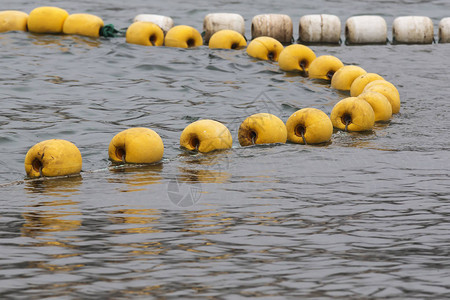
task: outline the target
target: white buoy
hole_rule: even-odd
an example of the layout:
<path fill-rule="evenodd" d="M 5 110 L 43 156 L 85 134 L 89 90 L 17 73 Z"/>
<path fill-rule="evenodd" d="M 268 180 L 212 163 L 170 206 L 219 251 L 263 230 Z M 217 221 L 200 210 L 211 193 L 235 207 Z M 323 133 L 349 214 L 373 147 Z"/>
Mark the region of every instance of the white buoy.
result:
<path fill-rule="evenodd" d="M 441 20 L 439 24 L 439 43 L 450 43 L 450 17 L 446 17 Z"/>
<path fill-rule="evenodd" d="M 434 34 L 433 24 L 432 20 L 428 17 L 422 16 L 405 16 L 401 17 L 398 17 L 394 20 L 393 25 L 393 40 L 395 43 L 416 44 L 428 44 L 433 42 Z"/>
<path fill-rule="evenodd" d="M 252 33 L 252 39 L 262 36 L 266 36 L 274 38 L 282 43 L 291 43 L 293 38 L 293 24 L 291 19 L 288 15 L 278 14 L 264 14 L 253 17 L 251 29 Z"/>
<path fill-rule="evenodd" d="M 313 15 L 306 15 L 301 17 L 299 23 L 299 41 L 306 43 L 327 43 L 336 44 L 340 43 L 341 29 L 341 24 L 340 20 L 337 16 L 333 15 L 323 14 L 315 14 Z"/>
<path fill-rule="evenodd" d="M 345 30 L 346 44 L 385 44 L 387 41 L 387 26 L 386 22 L 383 17 L 378 16 L 364 15 L 362 16 L 358 16 L 350 17 L 346 22 L 345 26 Z"/>
<path fill-rule="evenodd" d="M 244 36 L 245 36 L 245 23 L 244 19 L 241 15 L 232 13 L 212 13 L 205 16 L 203 24 L 203 31 L 205 32 L 204 37 L 205 43 L 208 44 L 209 40 L 214 33 L 218 31 L 226 29 L 231 30 L 238 32 Z"/>
<path fill-rule="evenodd" d="M 157 25 L 163 30 L 164 34 L 165 34 L 173 27 L 174 23 L 172 18 L 166 16 L 151 14 L 138 14 L 133 20 L 133 22 L 139 22 L 137 21 L 145 22 L 149 22 L 153 23 Z"/>

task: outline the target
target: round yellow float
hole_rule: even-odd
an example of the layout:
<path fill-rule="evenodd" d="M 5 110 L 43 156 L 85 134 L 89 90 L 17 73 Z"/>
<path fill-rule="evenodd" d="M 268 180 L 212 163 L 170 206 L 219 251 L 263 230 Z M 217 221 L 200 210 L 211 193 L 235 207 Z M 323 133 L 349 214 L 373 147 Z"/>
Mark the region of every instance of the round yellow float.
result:
<path fill-rule="evenodd" d="M 370 91 L 366 91 L 357 97 L 367 101 L 371 105 L 375 115 L 375 122 L 380 121 L 388 121 L 392 116 L 392 107 L 389 101 L 383 94 L 376 92 Z"/>
<path fill-rule="evenodd" d="M 286 71 L 300 71 L 306 73 L 308 72 L 309 67 L 312 62 L 316 57 L 315 53 L 308 47 L 303 45 L 298 44 L 294 44 L 288 46 L 284 48 L 279 57 L 278 63 L 281 70 Z"/>
<path fill-rule="evenodd" d="M 356 97 L 362 93 L 366 85 L 371 82 L 377 80 L 384 80 L 383 77 L 375 73 L 367 73 L 361 75 L 354 79 L 354 80 L 351 85 L 350 90 L 350 96 L 355 97 Z"/>
<path fill-rule="evenodd" d="M 367 102 L 359 98 L 355 97 L 348 97 L 338 102 L 333 108 L 330 116 L 333 126 L 339 129 L 347 131 L 367 131 L 372 129 L 374 125 L 375 119 L 375 115 L 371 105 Z"/>
<path fill-rule="evenodd" d="M 282 51 L 284 47 L 280 42 L 273 38 L 264 36 L 265 37 L 260 37 L 256 38 L 250 42 L 246 50 L 249 56 L 260 59 L 265 60 L 278 61 L 279 56 Z"/>
<path fill-rule="evenodd" d="M 161 137 L 154 131 L 148 128 L 137 127 L 133 128 L 130 128 L 123 131 L 114 136 L 110 143 L 108 153 L 109 151 L 109 157 L 113 162 L 136 163 L 153 163 L 158 162 L 162 159 L 164 151 L 164 146 Z"/>
<path fill-rule="evenodd" d="M 297 111 L 290 116 L 286 123 L 287 133 L 287 137 L 290 142 L 306 144 L 317 144 L 326 142 L 330 140 L 333 132 L 333 126 L 331 120 L 325 113 L 318 109 L 314 108 L 305 108 Z"/>
<path fill-rule="evenodd" d="M 333 76 L 331 82 L 331 87 L 338 90 L 350 90 L 351 86 L 351 85 L 355 79 L 359 76 L 367 73 L 364 69 L 358 66 L 352 65 L 347 65 L 337 70 Z"/>
<path fill-rule="evenodd" d="M 77 14 L 72 14 L 67 17 L 64 23 L 63 28 L 63 34 L 72 34 L 85 36 L 92 37 L 100 37 L 100 30 L 104 25 L 104 21 L 99 17 L 91 14 L 79 13 Z"/>
<path fill-rule="evenodd" d="M 313 60 L 314 61 L 310 64 L 308 74 L 310 78 L 323 79 L 327 80 L 331 80 L 336 71 L 345 65 L 336 57 L 329 55 L 322 55 Z"/>
<path fill-rule="evenodd" d="M 162 46 L 164 43 L 164 35 L 163 31 L 160 27 L 155 24 L 148 22 L 135 22 L 129 26 L 126 32 L 126 42 L 131 44 L 135 44 L 147 46 Z"/>
<path fill-rule="evenodd" d="M 239 32 L 232 30 L 221 30 L 214 33 L 211 37 L 209 41 L 209 48 L 214 49 L 240 49 L 246 47 L 247 43 L 244 37 Z"/>
<path fill-rule="evenodd" d="M 17 31 L 27 31 L 27 26 L 28 14 L 25 13 L 20 11 L 9 10 L 7 11 L 1 11 L 0 14 L 0 32 Z"/>
<path fill-rule="evenodd" d="M 183 131 L 180 137 L 180 145 L 190 151 L 197 150 L 204 153 L 216 150 L 227 149 L 232 148 L 232 137 L 230 132 L 226 126 L 219 122 L 212 120 L 205 119 L 203 120 L 199 120 L 188 125 Z"/>
<path fill-rule="evenodd" d="M 238 139 L 241 146 L 247 146 L 257 144 L 285 143 L 287 139 L 287 132 L 285 124 L 279 118 L 272 114 L 266 113 L 259 113 L 250 116 L 243 121 L 240 126 L 238 132 Z"/>
<path fill-rule="evenodd" d="M 59 139 L 52 139 L 50 140 L 46 140 L 39 143 L 30 148 L 26 155 L 24 164 L 27 175 L 32 178 L 45 176 L 48 177 L 60 176 L 76 174 L 80 173 L 82 166 L 82 158 L 79 149 L 72 143 L 68 141 Z"/>
<path fill-rule="evenodd" d="M 29 15 L 27 24 L 29 32 L 38 33 L 61 33 L 63 30 L 63 26 L 66 19 L 69 15 L 67 11 L 63 9 L 56 7 L 39 7 L 32 10 Z"/>
<path fill-rule="evenodd" d="M 171 28 L 167 33 L 165 39 L 165 46 L 170 47 L 189 48 L 193 47 L 197 47 L 203 45 L 203 40 L 201 34 L 194 28 L 190 26 L 184 25 L 179 25 Z"/>
<path fill-rule="evenodd" d="M 375 80 L 366 85 L 366 86 L 363 91 L 365 92 L 368 91 L 373 91 L 378 92 L 382 94 L 388 99 L 392 106 L 392 113 L 394 114 L 399 113 L 401 104 L 400 101 L 400 96 L 398 91 L 396 87 L 391 83 L 387 81 L 383 80 Z"/>

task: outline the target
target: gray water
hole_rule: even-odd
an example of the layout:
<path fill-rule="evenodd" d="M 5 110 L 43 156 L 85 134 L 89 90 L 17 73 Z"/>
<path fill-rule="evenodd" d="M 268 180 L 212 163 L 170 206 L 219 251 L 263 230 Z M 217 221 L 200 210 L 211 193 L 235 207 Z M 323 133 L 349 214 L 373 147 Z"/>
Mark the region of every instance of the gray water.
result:
<path fill-rule="evenodd" d="M 295 111 L 304 107 L 316 107 L 329 114 L 334 105 L 349 94 L 331 89 L 327 83 L 282 73 L 276 63 L 253 60 L 243 51 L 211 50 L 204 46 L 196 49 L 157 48 L 126 44 L 124 38 L 95 39 L 73 36 L 38 35 L 17 32 L 0 34 L 0 254 L 0 298 L 44 299 L 49 298 L 194 298 L 233 299 L 246 297 L 269 298 L 362 299 L 445 299 L 450 297 L 449 178 L 449 44 L 360 46 L 310 46 L 318 55 L 329 54 L 337 56 L 346 64 L 356 64 L 368 71 L 378 73 L 398 87 L 402 102 L 401 112 L 393 117 L 389 124 L 378 125 L 371 133 L 334 132 L 330 145 L 310 146 L 291 144 L 240 148 L 237 139 L 237 128 L 246 117 L 256 112 L 271 112 L 285 121 Z M 329 13 L 340 16 L 342 24 L 350 16 L 370 13 L 383 16 L 390 27 L 394 18 L 401 15 L 426 15 L 433 19 L 436 34 L 439 19 L 450 16 L 450 3 L 446 1 L 206 1 L 169 1 L 163 6 L 152 1 L 49 1 L 45 2 L 2 0 L 0 10 L 16 9 L 28 12 L 40 5 L 57 5 L 70 11 L 93 13 L 123 30 L 138 13 L 153 13 L 171 16 L 177 24 L 191 25 L 201 31 L 204 16 L 211 12 L 235 12 L 244 16 L 249 39 L 251 17 L 261 13 L 287 13 L 293 18 L 295 38 L 298 34 L 298 19 L 304 14 Z M 79 177 L 42 180 L 26 180 L 23 162 L 26 152 L 34 143 L 51 138 L 64 138 L 76 144 L 83 155 L 83 171 Z M 112 166 L 108 159 L 108 143 L 117 132 L 135 126 L 149 127 L 159 133 L 166 145 L 163 163 L 152 166 Z M 216 119 L 228 126 L 233 136 L 233 149 L 209 154 L 186 153 L 179 148 L 179 136 L 186 125 L 200 118 Z"/>

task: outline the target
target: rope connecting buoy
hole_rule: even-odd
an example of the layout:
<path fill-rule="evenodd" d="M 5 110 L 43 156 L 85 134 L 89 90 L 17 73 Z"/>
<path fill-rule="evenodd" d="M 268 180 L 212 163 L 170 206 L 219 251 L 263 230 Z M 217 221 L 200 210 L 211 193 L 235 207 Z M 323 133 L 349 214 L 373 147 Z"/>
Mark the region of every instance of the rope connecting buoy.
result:
<path fill-rule="evenodd" d="M 71 175 L 80 173 L 82 166 L 82 158 L 79 149 L 72 143 L 68 141 L 59 139 L 49 139 L 51 140 L 46 140 L 39 143 L 30 148 L 25 157 L 24 165 L 27 175 L 32 178 L 41 177 L 50 177 Z"/>
<path fill-rule="evenodd" d="M 355 78 L 352 83 L 350 89 L 350 96 L 355 97 L 356 97 L 362 93 L 366 85 L 371 82 L 377 80 L 383 80 L 385 79 L 381 76 L 375 73 L 365 73 Z"/>
<path fill-rule="evenodd" d="M 286 127 L 282 120 L 276 116 L 272 114 L 266 113 L 257 113 L 246 118 L 241 124 L 238 131 L 238 139 L 241 146 L 248 146 L 258 144 L 286 143 L 287 137 L 287 132 Z"/>
<path fill-rule="evenodd" d="M 282 52 L 284 48 L 282 44 L 277 40 L 271 37 L 264 36 L 256 38 L 249 43 L 246 50 L 248 55 L 252 57 L 264 60 L 278 61 L 279 56 L 281 52 Z"/>
<path fill-rule="evenodd" d="M 239 33 L 243 36 L 245 36 L 245 23 L 244 19 L 241 15 L 232 13 L 212 13 L 205 16 L 203 23 L 204 38 L 205 44 L 209 44 L 210 38 L 217 32 L 223 30 L 231 30 L 235 31 Z"/>
<path fill-rule="evenodd" d="M 173 27 L 174 23 L 173 19 L 169 17 L 160 15 L 150 14 L 139 14 L 133 19 L 133 23 L 136 22 L 149 22 L 155 24 L 161 28 L 165 34 Z"/>
<path fill-rule="evenodd" d="M 63 28 L 63 34 L 73 34 L 91 37 L 99 37 L 101 32 L 101 28 L 105 25 L 103 21 L 100 17 L 90 14 L 81 13 L 77 14 L 72 14 L 67 17 L 64 23 Z"/>
<path fill-rule="evenodd" d="M 308 74 L 310 78 L 322 79 L 331 81 L 334 74 L 338 70 L 344 66 L 344 65 L 337 57 L 329 55 L 322 55 L 313 60 L 313 61 L 310 65 L 309 69 Z"/>
<path fill-rule="evenodd" d="M 438 32 L 439 39 L 439 43 L 450 43 L 450 17 L 446 17 L 448 18 L 443 18 L 439 23 L 439 34 Z"/>
<path fill-rule="evenodd" d="M 340 44 L 341 28 L 341 22 L 339 18 L 334 15 L 322 14 L 314 14 L 312 15 L 306 15 L 301 17 L 299 23 L 299 41 L 303 43 L 314 43 L 335 44 Z"/>
<path fill-rule="evenodd" d="M 0 32 L 17 31 L 27 31 L 27 26 L 28 14 L 24 12 L 12 10 L 7 10 L 9 11 L 0 11 Z"/>
<path fill-rule="evenodd" d="M 329 117 L 321 110 L 314 108 L 303 108 L 292 114 L 288 119 L 286 123 L 287 133 L 287 137 L 290 142 L 305 144 L 316 144 L 328 142 L 331 138 L 333 131 L 333 126 Z"/>
<path fill-rule="evenodd" d="M 433 24 L 432 20 L 428 17 L 422 16 L 405 16 L 401 17 L 398 17 L 394 20 L 392 29 L 393 33 L 393 40 L 395 43 L 414 44 L 429 44 L 433 42 L 434 36 L 434 31 Z"/>
<path fill-rule="evenodd" d="M 190 26 L 184 25 L 179 25 L 170 29 L 167 33 L 165 39 L 165 46 L 170 47 L 186 48 L 197 47 L 203 45 L 203 40 L 201 34 L 194 28 Z"/>
<path fill-rule="evenodd" d="M 362 99 L 355 97 L 349 97 L 339 101 L 333 108 L 330 115 L 330 118 L 334 127 L 346 131 L 368 131 L 372 129 L 374 125 L 375 119 L 375 115 L 373 110 L 370 104 Z"/>
<path fill-rule="evenodd" d="M 278 62 L 281 70 L 286 71 L 298 71 L 303 72 L 307 74 L 310 64 L 315 60 L 316 56 L 314 52 L 308 47 L 303 45 L 298 44 L 290 45 L 283 49 L 279 56 Z"/>
<path fill-rule="evenodd" d="M 160 136 L 154 131 L 148 128 L 138 127 L 130 128 L 123 131 L 114 136 L 109 145 L 109 157 L 113 162 L 134 163 L 154 163 L 158 162 L 162 159 L 164 151 L 164 145 Z"/>
<path fill-rule="evenodd" d="M 280 14 L 262 14 L 253 17 L 252 22 L 251 29 L 252 39 L 265 36 L 267 37 L 271 37 L 277 40 L 282 43 L 290 44 L 293 40 L 293 24 L 291 19 L 288 15 Z"/>
<path fill-rule="evenodd" d="M 191 151 L 196 150 L 203 153 L 211 152 L 215 150 L 228 149 L 232 147 L 232 137 L 230 132 L 226 126 L 219 122 L 207 119 L 203 119 L 194 122 L 188 125 L 183 131 L 180 137 L 180 146 Z"/>
<path fill-rule="evenodd" d="M 247 42 L 242 34 L 238 32 L 233 30 L 229 30 L 225 29 L 226 30 L 221 30 L 214 33 L 212 37 L 209 40 L 209 48 L 214 49 L 241 49 L 247 47 Z"/>
<path fill-rule="evenodd" d="M 354 65 L 347 65 L 337 70 L 333 76 L 331 80 L 331 87 L 338 90 L 342 90 L 345 91 L 350 90 L 352 84 L 355 79 L 361 75 L 368 73 L 362 68 L 358 66 Z"/>
<path fill-rule="evenodd" d="M 162 46 L 164 43 L 164 34 L 162 29 L 158 25 L 148 22 L 143 22 L 139 21 L 131 24 L 128 28 L 126 32 L 126 42 L 132 44 L 136 44 L 146 46 Z"/>
<path fill-rule="evenodd" d="M 396 87 L 391 83 L 387 81 L 383 80 L 376 80 L 367 84 L 363 91 L 363 92 L 372 91 L 378 92 L 382 94 L 388 99 L 392 106 L 392 113 L 394 114 L 399 113 L 400 109 L 401 102 L 400 101 L 400 96 L 398 91 Z"/>
<path fill-rule="evenodd" d="M 375 16 L 365 15 L 363 16 L 357 16 L 351 17 L 346 21 L 345 30 L 346 44 L 387 44 L 387 25 L 385 20 L 380 16 Z"/>
<path fill-rule="evenodd" d="M 392 116 L 392 106 L 387 98 L 383 94 L 376 92 L 372 91 L 368 91 L 359 95 L 358 97 L 368 102 L 371 106 L 374 111 L 375 117 L 375 122 L 382 121 L 388 121 Z"/>
<path fill-rule="evenodd" d="M 66 19 L 69 15 L 67 11 L 63 9 L 56 7 L 39 7 L 32 10 L 29 15 L 28 20 L 27 26 L 29 32 L 38 33 L 49 33 L 53 34 L 62 33 L 64 23 Z"/>

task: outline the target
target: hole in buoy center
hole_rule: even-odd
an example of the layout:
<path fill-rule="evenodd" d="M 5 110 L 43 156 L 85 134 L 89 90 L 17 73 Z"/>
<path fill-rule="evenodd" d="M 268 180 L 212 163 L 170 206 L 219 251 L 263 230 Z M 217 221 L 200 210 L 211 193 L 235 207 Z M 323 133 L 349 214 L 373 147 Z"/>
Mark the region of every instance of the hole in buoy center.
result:
<path fill-rule="evenodd" d="M 191 38 L 192 39 L 188 39 L 187 42 L 187 44 L 188 48 L 196 46 L 195 45 L 195 40 Z"/>
<path fill-rule="evenodd" d="M 121 148 L 117 148 L 115 153 L 117 158 L 123 161 L 126 154 L 126 153 L 125 149 Z"/>
<path fill-rule="evenodd" d="M 306 130 L 305 126 L 301 124 L 300 124 L 295 128 L 294 133 L 296 136 L 301 137 L 303 138 L 304 134 L 305 134 Z"/>
<path fill-rule="evenodd" d="M 249 133 L 249 139 L 251 140 L 252 144 L 256 144 L 257 136 L 257 132 L 256 132 L 252 130 L 250 130 Z"/>
<path fill-rule="evenodd" d="M 268 59 L 272 61 L 273 61 L 275 57 L 275 53 L 273 52 L 269 52 L 268 55 Z"/>
<path fill-rule="evenodd" d="M 351 115 L 347 113 L 346 113 L 344 114 L 343 114 L 341 118 L 341 122 L 346 125 L 349 125 L 352 121 Z"/>
<path fill-rule="evenodd" d="M 196 137 L 192 137 L 190 140 L 190 146 L 195 149 L 198 150 L 198 148 L 200 144 L 200 142 L 198 138 Z"/>
<path fill-rule="evenodd" d="M 150 43 L 154 46 L 155 46 L 156 42 L 156 36 L 155 35 L 151 35 L 149 38 Z"/>
<path fill-rule="evenodd" d="M 327 72 L 326 77 L 330 79 L 331 80 L 335 72 L 334 70 L 331 70 Z"/>
<path fill-rule="evenodd" d="M 299 64 L 300 68 L 304 71 L 305 71 L 305 68 L 307 64 L 308 63 L 306 59 L 304 59 L 300 61 Z"/>
<path fill-rule="evenodd" d="M 40 171 L 42 167 L 43 166 L 41 161 L 36 158 L 35 158 L 32 163 L 32 167 L 35 172 L 40 172 Z"/>
<path fill-rule="evenodd" d="M 231 49 L 236 49 L 238 47 L 238 43 L 234 43 L 231 45 Z"/>

